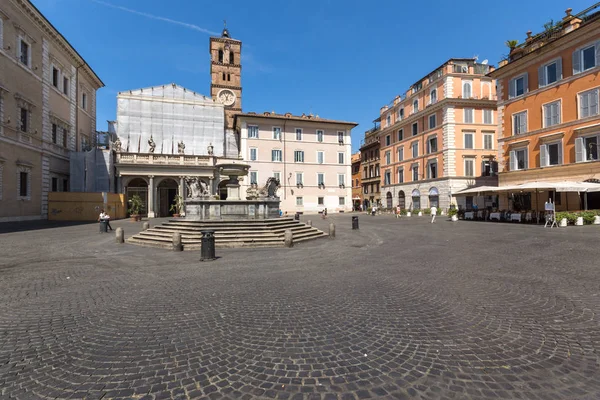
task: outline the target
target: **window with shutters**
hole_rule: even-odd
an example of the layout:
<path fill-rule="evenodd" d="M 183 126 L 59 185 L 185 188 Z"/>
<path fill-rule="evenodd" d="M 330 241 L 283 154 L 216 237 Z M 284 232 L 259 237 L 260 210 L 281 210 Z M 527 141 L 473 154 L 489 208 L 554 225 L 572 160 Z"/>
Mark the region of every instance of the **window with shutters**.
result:
<path fill-rule="evenodd" d="M 402 168 L 398 168 L 397 174 L 398 178 L 397 183 L 403 183 L 404 181 L 404 169 Z"/>
<path fill-rule="evenodd" d="M 338 152 L 338 164 L 344 164 L 345 157 L 344 156 L 345 153 L 341 152 Z"/>
<path fill-rule="evenodd" d="M 58 144 L 58 128 L 56 124 L 52 124 L 52 143 L 57 144 Z"/>
<path fill-rule="evenodd" d="M 574 52 L 572 57 L 573 73 L 574 75 L 588 70 L 600 65 L 600 41 L 596 42 L 579 49 Z"/>
<path fill-rule="evenodd" d="M 463 81 L 462 88 L 462 97 L 468 99 L 472 98 L 472 81 Z"/>
<path fill-rule="evenodd" d="M 281 128 L 279 127 L 274 127 L 272 128 L 273 132 L 273 139 L 276 140 L 281 140 Z"/>
<path fill-rule="evenodd" d="M 385 141 L 386 145 L 386 146 L 390 146 L 391 142 L 391 135 L 386 135 Z"/>
<path fill-rule="evenodd" d="M 470 177 L 476 176 L 475 175 L 475 160 L 472 158 L 466 158 L 464 161 L 464 175 Z"/>
<path fill-rule="evenodd" d="M 257 138 L 260 136 L 258 135 L 259 127 L 257 126 L 249 125 L 248 128 L 248 138 Z"/>
<path fill-rule="evenodd" d="M 400 108 L 398 114 L 399 120 L 402 120 L 404 117 L 404 108 Z"/>
<path fill-rule="evenodd" d="M 413 114 L 418 112 L 419 111 L 418 100 L 414 100 L 413 103 Z"/>
<path fill-rule="evenodd" d="M 339 206 L 345 206 L 345 197 L 341 196 L 338 198 L 339 204 L 338 202 Z"/>
<path fill-rule="evenodd" d="M 398 141 L 402 141 L 403 139 L 403 129 L 400 129 L 398 132 Z"/>
<path fill-rule="evenodd" d="M 575 139 L 575 146 L 576 162 L 593 161 L 598 161 L 598 147 L 600 143 L 600 135 L 596 134 L 597 135 L 592 135 L 583 137 L 579 137 Z"/>
<path fill-rule="evenodd" d="M 317 135 L 317 141 L 319 142 L 323 142 L 324 138 L 324 131 L 322 130 L 318 130 L 316 131 Z"/>
<path fill-rule="evenodd" d="M 509 81 L 509 99 L 517 97 L 525 94 L 528 90 L 528 75 L 527 73 L 514 78 Z"/>
<path fill-rule="evenodd" d="M 294 161 L 297 163 L 303 163 L 304 161 L 304 151 L 300 151 L 296 150 L 295 152 L 294 150 Z"/>
<path fill-rule="evenodd" d="M 318 185 L 324 185 L 324 173 L 318 173 L 317 176 L 317 181 Z"/>
<path fill-rule="evenodd" d="M 493 124 L 493 111 L 488 109 L 484 109 L 483 112 L 483 123 L 486 124 Z"/>
<path fill-rule="evenodd" d="M 562 60 L 563 59 L 559 58 L 548 63 L 538 68 L 538 81 L 539 87 L 543 87 L 549 85 L 562 79 Z"/>
<path fill-rule="evenodd" d="M 484 134 L 483 137 L 484 149 L 489 150 L 493 149 L 493 139 L 494 135 L 492 134 Z"/>
<path fill-rule="evenodd" d="M 437 90 L 435 88 L 430 91 L 430 104 L 435 104 L 437 101 Z"/>
<path fill-rule="evenodd" d="M 560 101 L 557 101 L 550 103 L 543 106 L 544 120 L 544 126 L 545 128 L 560 124 L 561 120 L 560 115 Z"/>
<path fill-rule="evenodd" d="M 517 135 L 526 133 L 527 131 L 527 111 L 517 113 L 513 114 L 513 135 Z"/>
<path fill-rule="evenodd" d="M 513 171 L 519 170 L 523 170 L 528 168 L 528 150 L 525 148 L 510 151 L 510 170 Z"/>
<path fill-rule="evenodd" d="M 340 187 L 344 187 L 345 185 L 345 174 L 338 174 L 338 184 Z"/>
<path fill-rule="evenodd" d="M 391 115 L 387 115 L 386 120 L 386 127 L 392 126 L 391 125 Z"/>
<path fill-rule="evenodd" d="M 324 162 L 324 152 L 322 151 L 318 151 L 317 154 L 317 161 L 319 164 L 323 164 Z"/>
<path fill-rule="evenodd" d="M 404 160 L 404 147 L 399 147 L 397 151 L 397 161 L 399 162 Z"/>
<path fill-rule="evenodd" d="M 418 123 L 416 122 L 412 124 L 412 135 L 415 136 L 418 134 Z"/>
<path fill-rule="evenodd" d="M 437 160 L 432 160 L 430 161 L 429 161 L 427 169 L 427 179 L 436 179 L 437 177 Z"/>
<path fill-rule="evenodd" d="M 386 151 L 385 155 L 386 163 L 386 164 L 390 164 L 391 162 L 391 153 L 390 151 Z"/>
<path fill-rule="evenodd" d="M 427 141 L 427 153 L 433 153 L 438 151 L 437 144 L 437 136 L 431 136 L 433 137 L 429 137 Z"/>
<path fill-rule="evenodd" d="M 252 161 L 256 161 L 257 159 L 257 148 L 250 148 L 250 160 Z"/>
<path fill-rule="evenodd" d="M 418 165 L 413 165 L 412 169 L 411 167 L 412 173 L 412 180 L 414 181 L 418 181 L 419 179 L 419 170 Z"/>
<path fill-rule="evenodd" d="M 466 108 L 462 111 L 464 111 L 464 123 L 474 123 L 474 109 L 470 108 Z"/>
<path fill-rule="evenodd" d="M 295 133 L 296 131 L 296 139 L 297 141 L 301 141 L 302 139 L 302 133 L 303 133 L 301 128 L 296 128 Z"/>
<path fill-rule="evenodd" d="M 418 149 L 418 142 L 413 142 L 411 146 L 412 150 L 412 157 L 414 158 L 418 157 L 419 154 Z"/>
<path fill-rule="evenodd" d="M 390 185 L 391 183 L 391 171 L 387 170 L 384 174 L 384 185 Z"/>
<path fill-rule="evenodd" d="M 303 197 L 301 196 L 297 196 L 296 199 L 296 206 L 303 206 Z"/>
<path fill-rule="evenodd" d="M 598 115 L 599 113 L 598 101 L 599 99 L 599 89 L 593 89 L 579 94 L 579 118 L 585 118 Z"/>
<path fill-rule="evenodd" d="M 276 180 L 281 181 L 281 172 L 277 171 L 274 171 L 272 176 L 274 176 L 272 177 L 276 179 Z"/>
<path fill-rule="evenodd" d="M 433 114 L 429 116 L 429 129 L 432 129 L 436 127 L 436 116 L 437 115 Z"/>
<path fill-rule="evenodd" d="M 474 133 L 472 132 L 465 132 L 464 135 L 464 148 L 467 149 L 473 149 L 474 147 Z"/>
<path fill-rule="evenodd" d="M 255 171 L 251 171 L 250 174 L 250 183 L 253 184 L 257 184 L 258 182 L 258 173 Z"/>
<path fill-rule="evenodd" d="M 272 162 L 281 162 L 282 160 L 282 150 L 278 149 L 273 149 L 272 152 Z"/>
<path fill-rule="evenodd" d="M 542 144 L 540 147 L 540 166 L 542 167 L 556 165 L 560 165 L 563 163 L 562 158 L 562 142 L 553 142 L 555 143 Z"/>
<path fill-rule="evenodd" d="M 303 185 L 303 173 L 301 172 L 296 172 L 296 185 Z"/>

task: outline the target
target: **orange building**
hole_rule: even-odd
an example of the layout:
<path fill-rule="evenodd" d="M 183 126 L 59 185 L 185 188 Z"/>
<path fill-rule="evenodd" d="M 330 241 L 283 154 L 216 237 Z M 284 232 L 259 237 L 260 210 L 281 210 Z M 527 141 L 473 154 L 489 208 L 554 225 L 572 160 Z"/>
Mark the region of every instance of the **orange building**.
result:
<path fill-rule="evenodd" d="M 381 190 L 382 206 L 386 208 L 397 207 L 414 210 L 435 206 L 446 210 L 452 203 L 468 209 L 479 201 L 479 207 L 492 206 L 495 198 L 454 197 L 454 193 L 476 184 L 493 185 L 497 183 L 496 172 L 497 142 L 496 91 L 494 81 L 486 75 L 494 68 L 486 63 L 478 63 L 476 59 L 451 59 L 413 84 L 405 95 L 398 96 L 389 104 L 380 109 L 381 128 L 379 134 L 381 161 Z"/>
<path fill-rule="evenodd" d="M 380 146 L 379 137 L 380 125 L 376 123 L 374 127 L 365 132 L 364 140 L 360 148 L 362 176 L 361 180 L 363 197 L 363 210 L 376 206 L 381 206 L 380 187 L 381 178 L 380 171 Z"/>
<path fill-rule="evenodd" d="M 529 32 L 525 42 L 511 49 L 510 56 L 488 75 L 497 79 L 499 125 L 501 134 L 498 141 L 500 163 L 499 186 L 507 186 L 538 181 L 552 182 L 561 181 L 594 181 L 600 178 L 600 117 L 599 108 L 600 76 L 600 3 L 576 15 L 571 15 L 571 9 L 566 10 L 566 16 L 557 24 L 534 36 Z M 500 208 L 513 208 L 517 204 L 524 209 L 541 209 L 548 196 L 539 196 L 537 207 L 532 202 L 532 193 L 521 193 L 500 201 Z M 583 209 L 583 199 L 576 193 L 556 193 L 556 209 Z M 600 193 L 590 193 L 587 200 L 589 208 L 600 208 Z"/>
<path fill-rule="evenodd" d="M 359 150 L 357 153 L 352 154 L 351 159 L 352 167 L 352 197 L 353 211 L 359 210 L 361 206 L 363 201 L 361 179 L 361 154 Z"/>

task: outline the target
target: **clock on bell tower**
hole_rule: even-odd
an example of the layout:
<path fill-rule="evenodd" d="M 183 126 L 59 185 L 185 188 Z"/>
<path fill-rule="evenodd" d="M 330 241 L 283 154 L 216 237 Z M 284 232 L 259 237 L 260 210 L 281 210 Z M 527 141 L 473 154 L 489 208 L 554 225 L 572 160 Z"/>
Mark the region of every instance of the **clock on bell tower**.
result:
<path fill-rule="evenodd" d="M 228 29 L 224 27 L 221 37 L 210 37 L 210 44 L 211 66 L 211 96 L 213 100 L 222 104 L 225 106 L 225 129 L 234 129 L 233 122 L 233 118 L 236 113 L 241 113 L 242 109 L 241 64 L 241 41 L 231 38 Z"/>

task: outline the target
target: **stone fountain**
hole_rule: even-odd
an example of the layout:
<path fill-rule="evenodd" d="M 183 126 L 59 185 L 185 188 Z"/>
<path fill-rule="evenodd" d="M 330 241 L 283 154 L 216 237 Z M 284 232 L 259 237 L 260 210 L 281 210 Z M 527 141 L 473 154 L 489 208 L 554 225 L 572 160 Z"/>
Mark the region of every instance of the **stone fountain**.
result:
<path fill-rule="evenodd" d="M 276 193 L 279 186 L 279 181 L 270 177 L 265 186 L 259 189 L 257 185 L 252 185 L 247 191 L 245 199 L 241 197 L 239 180 L 248 174 L 250 165 L 234 161 L 229 161 L 216 164 L 219 175 L 228 177 L 225 184 L 227 195 L 225 200 L 217 199 L 212 195 L 208 185 L 197 178 L 190 178 L 186 180 L 188 188 L 188 196 L 185 200 L 185 218 L 189 220 L 234 220 L 279 218 L 279 213 L 280 200 Z"/>

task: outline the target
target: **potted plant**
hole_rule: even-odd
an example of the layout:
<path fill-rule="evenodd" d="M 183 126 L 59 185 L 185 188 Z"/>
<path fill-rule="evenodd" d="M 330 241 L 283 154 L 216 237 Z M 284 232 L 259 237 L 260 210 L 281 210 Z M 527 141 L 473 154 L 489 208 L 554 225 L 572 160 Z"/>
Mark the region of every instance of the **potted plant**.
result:
<path fill-rule="evenodd" d="M 130 215 L 132 221 L 141 221 L 141 217 L 140 212 L 143 206 L 143 202 L 140 196 L 136 194 L 132 196 L 129 200 L 130 207 L 128 211 L 129 211 Z"/>
<path fill-rule="evenodd" d="M 170 207 L 169 211 L 173 213 L 173 217 L 176 218 L 180 217 L 181 211 L 183 208 L 184 203 L 183 198 L 182 196 L 176 195 L 174 198 L 173 203 Z"/>
<path fill-rule="evenodd" d="M 507 40 L 505 43 L 508 48 L 509 46 L 510 51 L 512 52 L 517 47 L 518 43 L 518 41 L 516 40 Z"/>
<path fill-rule="evenodd" d="M 458 215 L 457 217 L 458 211 L 456 208 L 450 208 L 448 211 L 448 216 L 450 216 L 451 220 L 451 221 L 456 222 L 458 219 Z"/>

